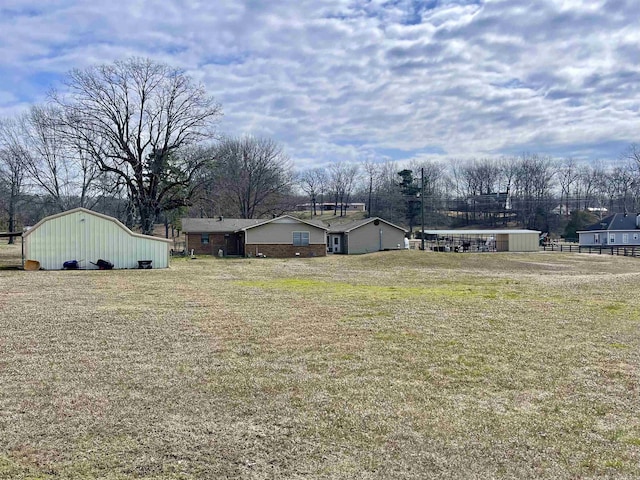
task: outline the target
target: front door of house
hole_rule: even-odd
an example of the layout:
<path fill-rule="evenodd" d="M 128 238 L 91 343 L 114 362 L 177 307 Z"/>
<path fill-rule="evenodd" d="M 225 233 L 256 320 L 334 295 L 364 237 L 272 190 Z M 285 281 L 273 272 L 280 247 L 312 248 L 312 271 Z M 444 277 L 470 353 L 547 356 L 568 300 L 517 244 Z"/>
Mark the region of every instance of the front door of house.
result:
<path fill-rule="evenodd" d="M 334 253 L 342 253 L 342 248 L 341 239 L 340 235 L 332 235 L 331 238 L 331 251 Z"/>

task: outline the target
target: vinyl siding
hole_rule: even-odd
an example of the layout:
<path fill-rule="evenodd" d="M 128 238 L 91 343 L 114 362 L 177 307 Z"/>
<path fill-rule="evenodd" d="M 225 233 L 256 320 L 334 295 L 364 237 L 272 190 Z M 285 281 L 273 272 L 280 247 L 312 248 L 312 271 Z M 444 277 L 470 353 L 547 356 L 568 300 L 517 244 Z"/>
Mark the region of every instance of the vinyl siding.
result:
<path fill-rule="evenodd" d="M 246 244 L 278 244 L 293 245 L 293 231 L 309 231 L 309 244 L 326 244 L 326 231 L 321 228 L 300 222 L 284 221 L 278 221 L 251 228 L 246 230 Z"/>
<path fill-rule="evenodd" d="M 346 253 L 351 254 L 357 254 L 402 248 L 404 245 L 404 238 L 405 232 L 382 222 L 376 226 L 372 221 L 349 232 L 345 236 L 346 239 L 345 244 L 347 248 Z"/>

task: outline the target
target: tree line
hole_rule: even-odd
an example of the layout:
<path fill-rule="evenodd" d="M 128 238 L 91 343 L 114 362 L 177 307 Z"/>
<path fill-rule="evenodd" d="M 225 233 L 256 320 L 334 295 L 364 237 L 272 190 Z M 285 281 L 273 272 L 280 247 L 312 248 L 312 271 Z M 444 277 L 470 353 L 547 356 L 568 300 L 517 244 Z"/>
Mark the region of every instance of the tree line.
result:
<path fill-rule="evenodd" d="M 567 234 L 607 212 L 640 212 L 640 147 L 632 144 L 617 164 L 581 163 L 571 158 L 559 160 L 536 154 L 524 154 L 509 158 L 410 162 L 341 162 L 297 172 L 282 146 L 268 138 L 223 135 L 216 129 L 223 109 L 203 87 L 182 71 L 147 59 L 131 59 L 69 72 L 63 92 L 51 92 L 45 104 L 32 106 L 25 114 L 0 120 L 0 230 L 14 231 L 47 215 L 80 206 L 112 215 L 127 225 L 150 235 L 156 223 L 176 224 L 181 216 L 264 218 L 302 208 L 314 217 L 323 212 L 317 206 L 331 202 L 334 216 L 345 216 L 348 203 L 364 202 L 367 215 L 380 216 L 413 229 L 424 217 L 427 227 L 504 226 L 530 228 Z"/>
<path fill-rule="evenodd" d="M 312 214 L 318 214 L 313 203 L 323 196 L 331 201 L 341 202 L 350 200 L 365 203 L 369 215 L 388 218 L 411 228 L 418 225 L 424 215 L 427 228 L 502 227 L 530 228 L 574 237 L 576 228 L 581 228 L 610 213 L 640 213 L 640 147 L 632 144 L 615 166 L 601 162 L 582 163 L 570 158 L 560 160 L 536 154 L 524 154 L 512 157 L 420 162 L 416 161 L 375 163 L 366 161 L 349 167 L 349 178 L 355 178 L 354 183 L 342 184 L 335 172 L 347 168 L 338 164 L 325 169 L 311 169 L 299 176 L 301 188 L 310 200 Z"/>

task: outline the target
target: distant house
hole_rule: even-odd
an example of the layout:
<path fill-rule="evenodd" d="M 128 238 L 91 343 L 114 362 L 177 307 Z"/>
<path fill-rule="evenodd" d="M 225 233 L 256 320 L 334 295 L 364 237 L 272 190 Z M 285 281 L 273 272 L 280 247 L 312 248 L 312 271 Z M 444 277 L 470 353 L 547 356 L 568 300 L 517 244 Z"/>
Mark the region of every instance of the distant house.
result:
<path fill-rule="evenodd" d="M 182 228 L 186 238 L 186 249 L 199 254 L 241 256 L 258 256 L 282 258 L 299 256 L 303 257 L 326 256 L 326 227 L 318 222 L 303 220 L 287 215 L 271 219 L 230 219 L 222 217 L 214 218 L 182 218 Z"/>
<path fill-rule="evenodd" d="M 65 262 L 76 260 L 80 269 L 98 269 L 98 260 L 102 259 L 111 263 L 115 269 L 128 269 L 139 268 L 141 262 L 148 262 L 152 268 L 167 268 L 169 264 L 169 252 L 172 242 L 165 239 L 134 233 L 115 218 L 82 208 L 77 208 L 44 218 L 23 234 L 24 253 L 26 259 L 37 261 L 44 270 L 62 270 Z"/>
<path fill-rule="evenodd" d="M 485 194 L 474 195 L 467 198 L 467 204 L 472 207 L 474 206 L 480 210 L 488 210 L 492 211 L 509 210 L 511 209 L 511 198 L 508 190 L 507 192 L 500 192 Z"/>
<path fill-rule="evenodd" d="M 329 211 L 338 210 L 342 209 L 347 212 L 363 212 L 367 209 L 365 203 L 353 202 L 341 204 L 342 203 L 328 202 L 322 202 L 324 203 L 316 202 L 316 209 L 320 211 Z M 296 205 L 296 209 L 299 211 L 311 210 L 313 207 L 313 203 L 305 203 Z"/>
<path fill-rule="evenodd" d="M 584 230 L 578 232 L 580 246 L 604 246 L 608 247 L 619 246 L 640 246 L 640 215 L 632 215 L 617 213 L 604 218 L 600 221 L 588 227 Z"/>
<path fill-rule="evenodd" d="M 407 230 L 378 217 L 374 217 L 330 226 L 327 239 L 327 252 L 332 253 L 357 254 L 399 249 L 404 247 Z"/>
<path fill-rule="evenodd" d="M 572 211 L 571 210 L 568 205 L 564 204 L 559 204 L 551 210 L 551 214 L 552 213 L 556 215 L 570 215 Z"/>

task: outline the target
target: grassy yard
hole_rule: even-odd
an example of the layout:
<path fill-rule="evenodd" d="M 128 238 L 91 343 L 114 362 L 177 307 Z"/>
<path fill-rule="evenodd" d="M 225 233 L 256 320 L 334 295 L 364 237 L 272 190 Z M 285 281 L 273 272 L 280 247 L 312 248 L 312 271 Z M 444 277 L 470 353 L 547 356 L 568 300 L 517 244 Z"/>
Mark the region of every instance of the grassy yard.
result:
<path fill-rule="evenodd" d="M 582 254 L 464 254 L 400 251 L 353 257 L 340 256 L 312 259 L 177 259 L 168 270 L 26 272 L 0 269 L 0 479 L 49 479 L 352 478 L 356 479 L 495 478 L 640 478 L 640 343 L 640 259 Z M 0 245 L 0 263 L 16 263 L 17 248 Z"/>

